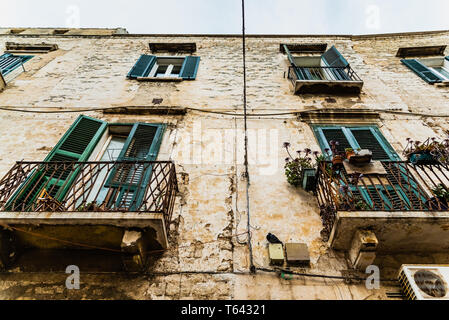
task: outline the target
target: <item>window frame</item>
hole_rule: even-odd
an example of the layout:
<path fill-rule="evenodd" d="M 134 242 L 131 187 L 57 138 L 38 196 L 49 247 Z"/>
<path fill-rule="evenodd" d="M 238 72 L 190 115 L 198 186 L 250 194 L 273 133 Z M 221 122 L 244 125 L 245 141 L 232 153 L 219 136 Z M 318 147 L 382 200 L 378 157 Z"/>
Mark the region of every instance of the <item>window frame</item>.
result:
<path fill-rule="evenodd" d="M 332 150 L 324 134 L 323 129 L 341 129 L 351 147 L 356 150 L 361 148 L 357 140 L 354 136 L 351 131 L 354 130 L 370 130 L 373 135 L 377 140 L 389 157 L 391 159 L 379 160 L 380 161 L 400 161 L 401 159 L 397 153 L 388 141 L 381 132 L 377 125 L 326 125 L 314 124 L 312 128 L 320 146 L 323 152 L 326 149 Z"/>

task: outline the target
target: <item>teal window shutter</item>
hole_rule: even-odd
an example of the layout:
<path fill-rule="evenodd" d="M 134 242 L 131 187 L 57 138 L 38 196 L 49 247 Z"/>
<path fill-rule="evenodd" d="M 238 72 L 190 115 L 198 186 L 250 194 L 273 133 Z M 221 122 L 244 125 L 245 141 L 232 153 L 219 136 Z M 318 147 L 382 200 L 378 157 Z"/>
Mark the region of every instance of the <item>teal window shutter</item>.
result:
<path fill-rule="evenodd" d="M 444 58 L 449 61 L 449 56 L 448 56 L 446 57 Z"/>
<path fill-rule="evenodd" d="M 401 62 L 414 72 L 426 82 L 431 84 L 441 82 L 445 79 L 443 79 L 434 73 L 426 66 L 416 59 L 402 59 Z"/>
<path fill-rule="evenodd" d="M 331 48 L 322 55 L 322 59 L 325 61 L 328 66 L 332 67 L 345 68 L 349 66 L 349 65 L 348 61 L 344 58 L 336 48 L 337 47 L 333 46 Z"/>
<path fill-rule="evenodd" d="M 137 62 L 135 64 L 129 72 L 126 78 L 133 79 L 140 77 L 147 77 L 157 60 L 157 56 L 147 55 L 141 55 Z"/>
<path fill-rule="evenodd" d="M 129 161 L 130 163 L 120 168 L 114 168 L 110 175 L 106 184 L 106 187 L 114 189 L 112 199 L 108 206 L 114 208 L 125 208 L 131 211 L 138 209 L 144 200 L 145 192 L 150 181 L 152 170 L 152 164 L 136 164 L 134 167 L 131 163 L 136 161 L 155 161 L 161 145 L 162 139 L 166 126 L 161 124 L 150 124 L 136 123 L 133 127 L 117 160 L 118 161 Z"/>
<path fill-rule="evenodd" d="M 183 65 L 180 72 L 180 77 L 184 79 L 185 80 L 195 80 L 197 73 L 200 61 L 200 57 L 196 56 L 187 56 L 184 61 Z"/>
<path fill-rule="evenodd" d="M 34 57 L 33 56 L 25 55 L 24 56 L 20 55 L 15 55 L 8 53 L 7 53 L 0 56 L 0 73 L 2 73 L 2 75 L 6 75 L 23 64 L 27 61 Z"/>
<path fill-rule="evenodd" d="M 84 162 L 88 159 L 107 127 L 107 122 L 81 115 L 77 119 L 52 150 L 45 159 L 44 162 Z M 23 184 L 12 198 L 11 203 L 13 202 L 15 207 L 20 207 L 26 210 L 34 201 L 44 188 L 57 200 L 62 201 L 69 190 L 80 171 L 80 167 L 67 166 L 65 171 L 62 165 L 57 168 L 53 166 L 43 167 L 34 172 Z"/>
<path fill-rule="evenodd" d="M 351 148 L 355 150 L 360 149 L 368 149 L 372 151 L 374 160 L 390 160 L 395 161 L 400 160 L 400 158 L 388 142 L 383 136 L 380 131 L 376 126 L 358 127 L 328 126 L 314 126 L 313 129 L 322 150 L 329 149 L 331 140 L 340 142 L 337 148 L 338 152 L 344 152 L 346 148 Z"/>

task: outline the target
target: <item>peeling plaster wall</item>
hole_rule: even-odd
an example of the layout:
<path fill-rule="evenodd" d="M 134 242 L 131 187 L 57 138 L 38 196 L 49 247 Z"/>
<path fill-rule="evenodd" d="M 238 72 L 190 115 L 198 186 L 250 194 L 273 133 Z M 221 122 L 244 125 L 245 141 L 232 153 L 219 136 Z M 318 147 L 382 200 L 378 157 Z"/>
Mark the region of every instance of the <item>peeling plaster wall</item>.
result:
<path fill-rule="evenodd" d="M 363 283 L 348 284 L 343 281 L 297 278 L 285 281 L 275 274 L 260 273 L 256 275 L 242 274 L 249 269 L 248 247 L 244 244 L 247 220 L 243 154 L 243 122 L 241 117 L 190 111 L 185 116 L 137 115 L 107 115 L 98 111 L 80 113 L 112 122 L 155 122 L 169 124 L 157 160 L 175 160 L 180 192 L 177 198 L 170 228 L 169 242 L 171 249 L 155 259 L 150 271 L 158 274 L 152 277 L 127 275 L 97 275 L 81 272 L 81 291 L 66 291 L 64 274 L 14 272 L 0 275 L 0 298 L 5 299 L 118 299 L 213 299 L 386 299 L 386 292 L 398 292 L 395 283 L 385 283 L 380 290 L 367 290 Z M 25 64 L 26 72 L 17 76 L 0 95 L 0 107 L 43 108 L 96 108 L 116 106 L 152 106 L 153 98 L 163 98 L 162 106 L 174 106 L 242 113 L 242 72 L 241 39 L 234 37 L 50 37 L 29 38 L 3 34 L 0 38 L 0 49 L 6 41 L 57 43 L 60 50 L 47 54 L 39 54 Z M 404 66 L 395 55 L 399 46 L 448 44 L 449 36 L 447 32 L 425 36 L 288 38 L 256 37 L 248 38 L 248 111 L 256 113 L 278 113 L 329 108 L 354 109 L 394 109 L 424 114 L 428 116 L 381 114 L 378 126 L 397 152 L 401 153 L 406 138 L 424 139 L 435 135 L 442 136 L 449 127 L 449 120 L 430 114 L 447 114 L 449 90 L 428 85 Z M 292 115 L 253 117 L 249 118 L 250 205 L 254 260 L 258 267 L 269 267 L 266 233 L 272 232 L 285 242 L 304 242 L 309 246 L 312 267 L 306 272 L 339 275 L 350 268 L 344 254 L 330 249 L 320 236 L 322 226 L 316 197 L 287 185 L 283 170 L 285 155 L 282 143 L 289 140 L 296 150 L 307 148 L 320 149 L 309 125 Z M 279 43 L 296 43 L 325 42 L 338 48 L 365 83 L 361 96 L 293 95 L 290 83 L 285 77 L 288 66 L 286 56 L 279 53 Z M 4 175 L 18 159 L 42 161 L 79 114 L 75 113 L 43 114 L 0 111 L 0 175 Z M 126 75 L 141 53 L 149 53 L 148 42 L 196 42 L 201 62 L 196 80 L 177 83 L 139 82 L 126 79 Z M 412 263 L 445 261 L 448 257 L 440 255 L 407 255 L 407 258 L 378 258 L 380 264 L 386 261 L 386 270 L 391 277 L 400 260 Z M 179 271 L 220 272 L 224 274 L 161 275 Z"/>

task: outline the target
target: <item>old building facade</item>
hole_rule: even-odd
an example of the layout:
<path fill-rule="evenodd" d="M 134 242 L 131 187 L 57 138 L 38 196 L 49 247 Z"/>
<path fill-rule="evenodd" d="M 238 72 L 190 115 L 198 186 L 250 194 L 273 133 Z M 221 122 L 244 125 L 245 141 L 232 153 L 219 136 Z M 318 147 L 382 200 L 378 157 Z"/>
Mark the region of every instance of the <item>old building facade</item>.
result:
<path fill-rule="evenodd" d="M 243 73 L 241 36 L 221 35 L 133 35 L 120 30 L 73 30 L 27 29 L 21 30 L 0 29 L 0 49 L 19 61 L 17 66 L 4 67 L 0 105 L 0 176 L 5 177 L 0 185 L 3 271 L 0 275 L 0 299 L 389 299 L 399 295 L 400 287 L 395 279 L 402 264 L 449 264 L 449 213 L 439 201 L 432 202 L 432 186 L 449 185 L 444 168 L 438 166 L 415 169 L 402 154 L 409 138 L 420 142 L 432 137 L 447 138 L 449 97 L 444 71 L 448 69 L 449 31 L 361 36 L 249 36 L 247 40 L 247 120 L 249 184 L 244 161 Z M 355 198 L 340 200 L 348 184 L 319 167 L 317 187 L 310 192 L 289 185 L 283 170 L 288 153 L 282 144 L 289 141 L 292 150 L 326 151 L 332 140 L 339 140 L 341 148 L 372 149 L 374 160 L 388 163 L 367 171 L 348 191 L 362 193 Z M 305 244 L 310 261 L 307 266 L 272 265 L 266 235 L 272 233 L 284 243 Z M 67 290 L 65 269 L 69 264 L 80 267 L 80 290 Z M 371 289 L 358 277 L 365 277 L 368 264 L 380 267 L 380 288 Z M 279 267 L 298 273 L 332 276 L 324 278 L 285 274 Z M 117 181 L 109 177 L 114 174 L 128 177 Z M 398 49 L 415 47 L 398 56 Z M 42 161 L 62 161 L 45 166 Z M 140 133 L 151 141 L 139 140 Z M 417 71 L 416 62 L 426 70 Z"/>

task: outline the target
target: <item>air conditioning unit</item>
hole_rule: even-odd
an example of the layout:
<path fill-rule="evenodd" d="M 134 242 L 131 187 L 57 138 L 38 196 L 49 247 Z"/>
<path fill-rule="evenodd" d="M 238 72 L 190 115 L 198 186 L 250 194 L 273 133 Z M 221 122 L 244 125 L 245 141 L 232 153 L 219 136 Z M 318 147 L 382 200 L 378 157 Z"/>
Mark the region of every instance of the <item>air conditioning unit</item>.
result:
<path fill-rule="evenodd" d="M 449 300 L 449 265 L 444 266 L 434 265 L 403 265 L 399 271 L 398 278 L 403 291 L 406 296 L 409 300 Z"/>

